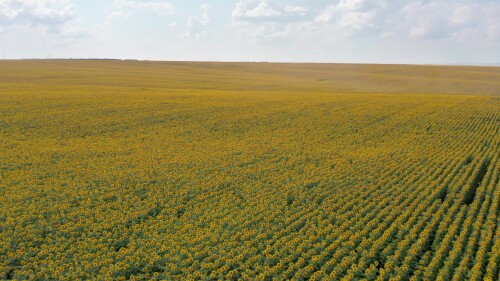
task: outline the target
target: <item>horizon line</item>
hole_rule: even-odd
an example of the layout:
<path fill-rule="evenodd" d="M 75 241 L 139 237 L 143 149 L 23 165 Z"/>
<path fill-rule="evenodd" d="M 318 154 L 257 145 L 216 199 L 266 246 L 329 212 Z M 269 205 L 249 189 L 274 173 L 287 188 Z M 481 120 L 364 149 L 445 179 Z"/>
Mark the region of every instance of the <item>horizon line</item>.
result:
<path fill-rule="evenodd" d="M 97 57 L 81 58 L 74 58 L 70 57 L 68 58 L 60 57 L 62 58 L 53 57 L 48 58 L 2 58 L 0 61 L 15 61 L 38 60 L 72 60 L 105 61 L 128 61 L 151 62 L 162 62 L 183 63 L 181 62 L 190 63 L 250 63 L 289 64 L 332 64 L 355 65 L 405 65 L 412 66 L 410 65 L 421 66 L 473 66 L 496 67 L 500 67 L 500 63 L 483 63 L 479 62 L 449 63 L 392 63 L 370 62 L 329 62 L 307 61 L 277 61 L 255 60 L 243 60 L 239 61 L 227 60 L 178 60 L 145 59 L 123 58 L 101 58 Z"/>

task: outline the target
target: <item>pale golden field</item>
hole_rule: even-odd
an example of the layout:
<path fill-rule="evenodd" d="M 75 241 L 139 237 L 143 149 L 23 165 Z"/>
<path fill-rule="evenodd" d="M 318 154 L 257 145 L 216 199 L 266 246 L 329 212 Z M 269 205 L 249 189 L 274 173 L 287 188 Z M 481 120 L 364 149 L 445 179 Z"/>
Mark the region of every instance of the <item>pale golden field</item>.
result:
<path fill-rule="evenodd" d="M 145 62 L 132 61 L 0 61 L 0 279 L 23 280 L 500 280 L 500 67 L 470 67 L 363 65 Z"/>

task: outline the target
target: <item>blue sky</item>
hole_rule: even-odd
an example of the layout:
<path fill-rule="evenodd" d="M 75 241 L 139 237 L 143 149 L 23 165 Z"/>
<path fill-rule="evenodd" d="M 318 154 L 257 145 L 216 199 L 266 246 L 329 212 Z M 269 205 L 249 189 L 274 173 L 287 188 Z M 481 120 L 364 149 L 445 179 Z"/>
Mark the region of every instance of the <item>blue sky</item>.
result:
<path fill-rule="evenodd" d="M 473 63 L 500 64 L 500 0 L 451 0 L 435 1 L 429 0 L 415 1 L 393 0 L 234 0 L 187 0 L 183 1 L 137 0 L 0 0 L 0 47 L 6 58 L 45 58 L 49 57 L 74 58 L 108 58 L 166 60 L 241 61 L 351 62 L 382 63 L 418 63 L 449 64 Z"/>

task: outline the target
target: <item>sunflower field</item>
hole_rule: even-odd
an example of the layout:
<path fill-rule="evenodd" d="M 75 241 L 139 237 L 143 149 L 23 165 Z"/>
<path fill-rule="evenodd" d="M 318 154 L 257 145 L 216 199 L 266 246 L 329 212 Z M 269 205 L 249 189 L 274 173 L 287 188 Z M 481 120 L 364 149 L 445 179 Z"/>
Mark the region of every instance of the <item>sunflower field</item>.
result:
<path fill-rule="evenodd" d="M 0 61 L 0 280 L 500 280 L 500 68 L 472 67 L 193 63 L 118 61 Z"/>

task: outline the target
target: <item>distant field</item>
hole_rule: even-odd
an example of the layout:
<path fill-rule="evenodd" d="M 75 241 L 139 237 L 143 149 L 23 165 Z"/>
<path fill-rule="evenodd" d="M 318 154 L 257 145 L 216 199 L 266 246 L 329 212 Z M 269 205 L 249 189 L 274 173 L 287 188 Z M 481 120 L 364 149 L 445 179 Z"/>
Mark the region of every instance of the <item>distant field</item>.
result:
<path fill-rule="evenodd" d="M 277 92 L 290 94 L 297 93 L 313 94 L 318 93 L 384 93 L 431 94 L 500 95 L 500 67 L 423 66 L 396 65 L 306 64 L 233 63 L 163 62 L 119 61 L 101 61 L 27 60 L 25 61 L 0 61 L 0 92 L 17 94 L 22 90 L 31 93 L 62 93 L 66 95 L 70 88 L 73 92 L 96 94 L 120 94 L 124 92 L 139 93 L 170 93 L 174 90 L 192 92 L 196 90 L 245 93 L 252 92 L 264 93 Z"/>
<path fill-rule="evenodd" d="M 488 67 L 234 63 L 201 63 L 114 61 L 0 61 L 0 280 L 182 280 L 500 280 L 500 67 Z"/>

